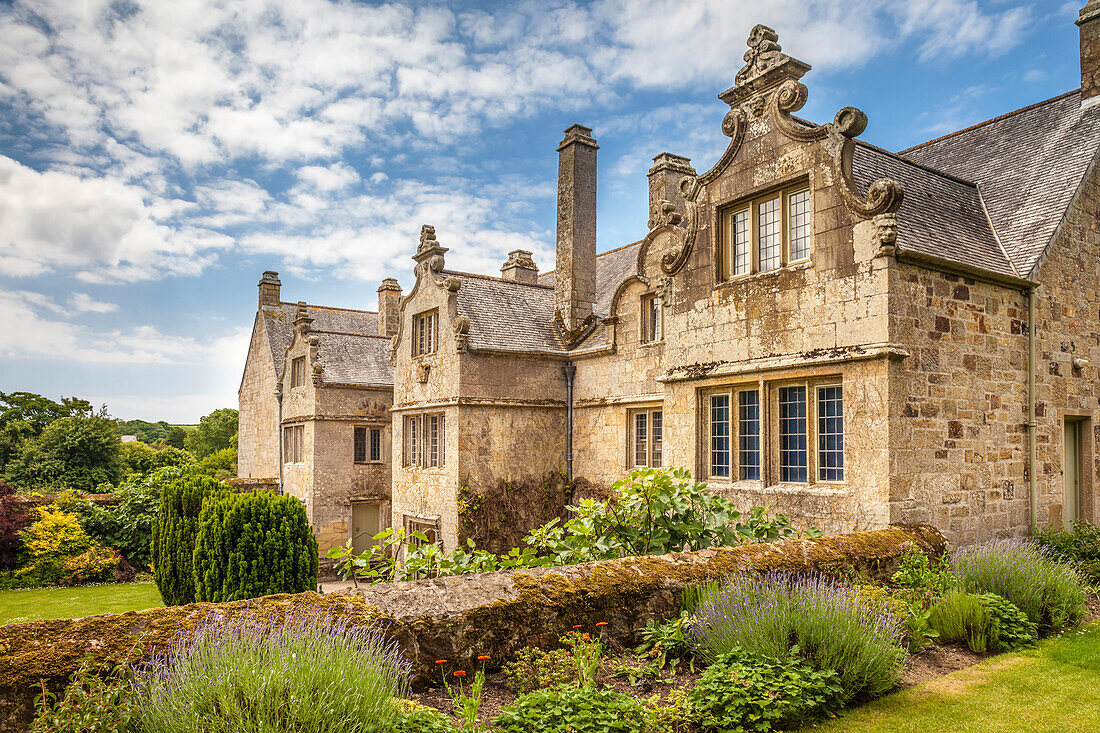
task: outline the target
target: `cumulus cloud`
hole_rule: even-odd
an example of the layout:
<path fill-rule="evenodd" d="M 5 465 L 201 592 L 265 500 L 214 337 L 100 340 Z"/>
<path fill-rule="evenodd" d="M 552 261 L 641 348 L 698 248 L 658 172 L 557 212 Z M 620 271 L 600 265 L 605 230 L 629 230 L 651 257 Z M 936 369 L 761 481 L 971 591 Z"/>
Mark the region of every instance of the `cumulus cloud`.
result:
<path fill-rule="evenodd" d="M 103 314 L 115 312 L 119 309 L 117 304 L 96 300 L 86 293 L 76 292 L 71 296 L 70 303 L 75 310 L 82 313 L 98 313 Z"/>

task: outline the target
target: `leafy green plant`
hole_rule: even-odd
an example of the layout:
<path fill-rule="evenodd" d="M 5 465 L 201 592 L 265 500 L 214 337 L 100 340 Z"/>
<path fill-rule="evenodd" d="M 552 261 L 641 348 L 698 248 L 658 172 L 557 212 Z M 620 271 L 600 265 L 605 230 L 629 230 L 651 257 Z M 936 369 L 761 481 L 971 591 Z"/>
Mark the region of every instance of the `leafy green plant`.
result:
<path fill-rule="evenodd" d="M 995 594 L 984 594 L 979 597 L 991 614 L 996 642 L 995 651 L 1011 651 L 1035 644 L 1038 640 L 1038 628 L 1025 613 L 1009 601 Z"/>
<path fill-rule="evenodd" d="M 681 613 L 689 616 L 693 614 L 701 601 L 714 595 L 714 593 L 720 589 L 723 583 L 719 580 L 710 580 L 687 584 L 683 589 L 681 597 Z"/>
<path fill-rule="evenodd" d="M 905 645 L 910 652 L 917 652 L 938 636 L 937 632 L 928 625 L 929 610 L 923 600 L 910 601 L 904 593 L 881 586 L 870 584 L 863 584 L 855 587 L 856 596 L 860 606 L 874 613 L 891 615 L 901 620 L 905 636 Z"/>
<path fill-rule="evenodd" d="M 115 506 L 101 506 L 84 498 L 80 513 L 81 524 L 93 539 L 117 551 L 135 566 L 145 569 L 152 563 L 152 532 L 162 493 L 167 485 L 188 474 L 186 468 L 168 466 L 153 469 L 143 474 L 131 474 L 116 487 L 104 485 L 98 489 L 103 493 L 111 493 L 122 498 Z"/>
<path fill-rule="evenodd" d="M 936 631 L 942 641 L 965 641 L 971 650 L 977 653 L 983 653 L 992 648 L 997 648 L 999 641 L 991 613 L 980 597 L 958 591 L 951 591 L 942 596 L 938 602 L 932 607 L 929 618 L 929 626 Z"/>
<path fill-rule="evenodd" d="M 134 733 L 138 731 L 138 713 L 142 702 L 133 693 L 133 674 L 127 666 L 118 666 L 108 674 L 97 673 L 90 659 L 83 661 L 71 678 L 62 695 L 51 694 L 43 683 L 35 704 L 36 716 L 29 733 Z"/>
<path fill-rule="evenodd" d="M 599 689 L 592 687 L 581 688 L 565 686 L 539 690 L 521 695 L 512 705 L 506 706 L 492 722 L 494 730 L 504 733 L 530 733 L 535 730 L 544 733 L 645 733 L 649 716 L 645 704 L 636 698 L 607 688 Z"/>
<path fill-rule="evenodd" d="M 993 593 L 1006 599 L 1025 612 L 1030 620 L 1040 628 L 1057 631 L 1075 626 L 1081 621 L 1087 609 L 1085 589 L 1071 565 L 1053 558 L 1050 552 L 1031 543 L 1018 540 L 994 540 L 989 542 L 961 549 L 954 556 L 954 573 L 958 579 L 960 589 L 973 594 Z"/>
<path fill-rule="evenodd" d="M 589 688 L 595 686 L 595 679 L 598 672 L 603 650 L 602 640 L 593 638 L 589 633 L 585 633 L 579 630 L 579 626 L 560 639 L 560 641 L 571 654 L 576 672 L 576 682 L 578 686 Z"/>
<path fill-rule="evenodd" d="M 485 663 L 489 658 L 486 654 L 477 658 L 482 662 L 480 669 L 475 672 L 474 677 L 467 688 L 465 677 L 467 676 L 466 670 L 456 670 L 452 672 L 453 681 L 449 681 L 445 670 L 446 660 L 439 660 L 443 684 L 453 702 L 457 717 L 461 720 L 461 730 L 475 730 L 482 699 L 482 693 L 485 681 Z"/>
<path fill-rule="evenodd" d="M 1075 565 L 1086 581 L 1093 585 L 1100 585 L 1100 527 L 1085 520 L 1080 520 L 1073 523 L 1070 529 L 1057 529 L 1049 528 L 1036 532 L 1033 539 L 1038 546 L 1047 549 L 1055 559 Z"/>
<path fill-rule="evenodd" d="M 450 717 L 433 708 L 419 704 L 412 700 L 392 698 L 391 702 L 394 712 L 387 724 L 386 733 L 454 733 L 456 729 Z"/>
<path fill-rule="evenodd" d="M 119 567 L 120 560 L 119 555 L 114 550 L 99 545 L 95 545 L 79 555 L 73 555 L 62 560 L 61 564 L 62 576 L 60 580 L 62 585 L 78 585 L 97 582 L 107 582 L 113 580 L 115 569 Z"/>
<path fill-rule="evenodd" d="M 176 480 L 164 487 L 152 527 L 152 540 L 151 551 L 155 580 L 166 605 L 180 605 L 194 602 L 196 598 L 193 562 L 200 515 L 204 502 L 215 497 L 224 490 L 220 483 L 208 477 L 188 476 Z"/>
<path fill-rule="evenodd" d="M 691 635 L 698 653 L 711 661 L 736 650 L 782 660 L 800 656 L 819 670 L 836 670 L 846 699 L 879 696 L 897 685 L 907 654 L 902 646 L 901 620 L 889 613 L 871 612 L 862 607 L 851 586 L 820 576 L 801 577 L 780 573 L 734 575 L 726 584 L 700 602 L 691 624 Z"/>
<path fill-rule="evenodd" d="M 264 491 L 244 494 L 225 493 L 204 502 L 199 518 L 193 558 L 195 600 L 216 602 L 254 598 L 275 593 L 299 593 L 316 588 L 318 565 L 317 545 L 303 504 L 291 495 L 278 496 Z"/>
<path fill-rule="evenodd" d="M 820 670 L 795 656 L 781 659 L 752 654 L 736 648 L 728 653 L 718 656 L 706 671 L 690 694 L 693 721 L 705 730 L 717 733 L 742 733 L 746 731 L 768 731 L 796 726 L 820 716 L 831 709 L 840 707 L 842 687 L 836 671 Z"/>
<path fill-rule="evenodd" d="M 518 694 L 524 694 L 540 689 L 573 683 L 577 678 L 573 655 L 567 649 L 558 649 L 547 651 L 533 647 L 524 647 L 516 653 L 514 661 L 505 664 L 503 669 L 508 679 L 509 687 Z"/>
<path fill-rule="evenodd" d="M 15 576 L 27 585 L 56 585 L 66 576 L 64 562 L 67 558 L 80 555 L 93 548 L 95 543 L 82 528 L 76 516 L 50 505 L 37 509 L 37 520 L 24 530 L 21 537 L 23 545 L 22 566 Z"/>
<path fill-rule="evenodd" d="M 899 563 L 898 569 L 891 579 L 896 586 L 914 589 L 931 589 L 936 595 L 948 592 L 955 587 L 956 579 L 951 573 L 946 557 L 936 558 L 930 558 L 919 550 L 912 548 L 904 555 Z"/>
<path fill-rule="evenodd" d="M 302 607 L 289 613 L 285 619 L 247 616 L 228 619 L 212 615 L 188 632 L 181 632 L 168 653 L 157 656 L 136 682 L 144 730 L 160 733 L 267 733 L 271 731 L 293 731 L 297 733 L 352 733 L 389 731 L 400 710 L 390 700 L 407 692 L 408 663 L 402 661 L 398 649 L 377 631 Z"/>
<path fill-rule="evenodd" d="M 691 658 L 691 648 L 686 633 L 689 629 L 690 617 L 683 612 L 680 617 L 662 623 L 655 620 L 647 621 L 646 626 L 638 630 L 638 635 L 642 642 L 634 649 L 638 655 L 653 659 L 658 669 L 669 667 L 674 670 L 686 659 Z"/>
<path fill-rule="evenodd" d="M 643 681 L 656 679 L 660 677 L 661 669 L 653 659 L 643 663 L 614 662 L 611 667 L 611 673 L 612 677 L 627 679 L 632 686 L 637 685 Z"/>

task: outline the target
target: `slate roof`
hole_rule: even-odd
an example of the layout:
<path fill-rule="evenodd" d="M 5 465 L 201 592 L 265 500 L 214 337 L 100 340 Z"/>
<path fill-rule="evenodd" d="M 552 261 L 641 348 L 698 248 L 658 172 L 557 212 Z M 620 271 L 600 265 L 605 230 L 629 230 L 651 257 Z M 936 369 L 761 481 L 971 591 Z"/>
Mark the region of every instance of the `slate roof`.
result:
<path fill-rule="evenodd" d="M 611 301 L 619 285 L 629 277 L 637 274 L 637 259 L 641 240 L 597 255 L 596 277 L 597 283 L 597 294 L 595 308 L 596 314 L 602 318 L 610 317 Z M 550 271 L 539 276 L 539 283 L 553 288 L 556 282 L 555 271 Z"/>
<path fill-rule="evenodd" d="M 1100 106 L 1094 104 L 1081 109 L 1079 91 L 1074 91 L 902 151 L 901 156 L 977 184 L 983 197 L 986 209 L 1005 251 L 1021 276 L 1028 276 L 1043 255 L 1100 146 Z"/>
<path fill-rule="evenodd" d="M 325 382 L 364 385 L 393 385 L 392 367 L 388 355 L 389 339 L 378 337 L 378 321 L 376 312 L 318 306 L 306 304 L 307 315 L 312 318 L 311 333 L 319 337 L 319 359 L 324 366 L 323 377 Z M 282 372 L 285 352 L 293 340 L 293 324 L 297 311 L 297 303 L 281 302 L 278 308 L 265 308 L 262 312 L 277 376 Z"/>
<path fill-rule="evenodd" d="M 457 277 L 461 283 L 457 296 L 457 313 L 470 319 L 468 346 L 472 348 L 508 351 L 563 353 L 563 349 L 554 332 L 554 289 L 541 284 L 526 284 L 483 275 L 446 271 L 444 275 Z"/>
<path fill-rule="evenodd" d="M 878 178 L 890 178 L 901 184 L 904 192 L 902 205 L 898 213 L 897 248 L 933 256 L 1008 276 L 1017 275 L 989 224 L 978 187 L 973 184 L 914 163 L 858 140 L 853 153 L 852 168 L 853 176 L 862 193 Z"/>

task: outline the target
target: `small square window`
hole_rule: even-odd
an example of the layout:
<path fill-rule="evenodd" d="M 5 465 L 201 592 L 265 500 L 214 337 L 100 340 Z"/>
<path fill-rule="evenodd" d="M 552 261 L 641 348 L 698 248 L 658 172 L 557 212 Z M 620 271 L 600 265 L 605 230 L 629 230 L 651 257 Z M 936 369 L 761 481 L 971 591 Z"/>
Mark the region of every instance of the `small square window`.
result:
<path fill-rule="evenodd" d="M 660 467 L 662 463 L 663 441 L 663 410 L 646 410 L 634 413 L 633 418 L 633 464 L 637 467 Z"/>

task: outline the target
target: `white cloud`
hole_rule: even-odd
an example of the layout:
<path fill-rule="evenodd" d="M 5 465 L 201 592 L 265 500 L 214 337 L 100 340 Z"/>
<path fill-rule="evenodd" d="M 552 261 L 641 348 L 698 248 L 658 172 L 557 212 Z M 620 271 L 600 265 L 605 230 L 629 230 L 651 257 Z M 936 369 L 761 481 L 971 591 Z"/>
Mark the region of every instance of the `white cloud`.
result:
<path fill-rule="evenodd" d="M 324 192 L 340 191 L 359 181 L 360 177 L 354 169 L 343 163 L 335 163 L 329 166 L 305 166 L 297 169 L 297 176 L 302 183 Z"/>
<path fill-rule="evenodd" d="M 56 171 L 39 172 L 0 155 L 0 274 L 17 277 L 45 274 L 60 269 L 77 270 L 86 281 L 131 281 L 153 278 L 163 273 L 196 274 L 214 258 L 209 250 L 227 245 L 229 239 L 212 232 L 185 227 L 170 227 L 158 221 L 154 210 L 145 203 L 143 190 L 110 177 L 82 176 Z"/>
<path fill-rule="evenodd" d="M 919 58 L 923 61 L 956 58 L 973 53 L 992 56 L 1000 55 L 1017 44 L 1021 38 L 1031 17 L 1030 7 L 1025 6 L 1008 8 L 1000 12 L 991 13 L 983 11 L 975 0 L 908 0 L 897 5 L 897 12 L 903 34 L 919 38 Z"/>
<path fill-rule="evenodd" d="M 230 357 L 234 363 L 242 362 L 246 352 L 251 328 L 240 327 L 223 336 L 202 343 L 192 337 L 168 335 L 151 326 L 141 325 L 125 330 L 119 329 L 100 331 L 50 316 L 62 313 L 61 309 L 43 294 L 27 291 L 0 291 L 0 322 L 5 323 L 5 339 L 0 344 L 0 358 L 21 359 L 44 359 L 80 363 L 149 364 L 172 365 L 207 365 L 220 363 Z"/>
<path fill-rule="evenodd" d="M 85 293 L 77 292 L 72 295 L 70 301 L 71 305 L 79 312 L 84 313 L 91 312 L 104 314 L 114 312 L 118 310 L 118 305 L 113 303 L 98 301 Z"/>

